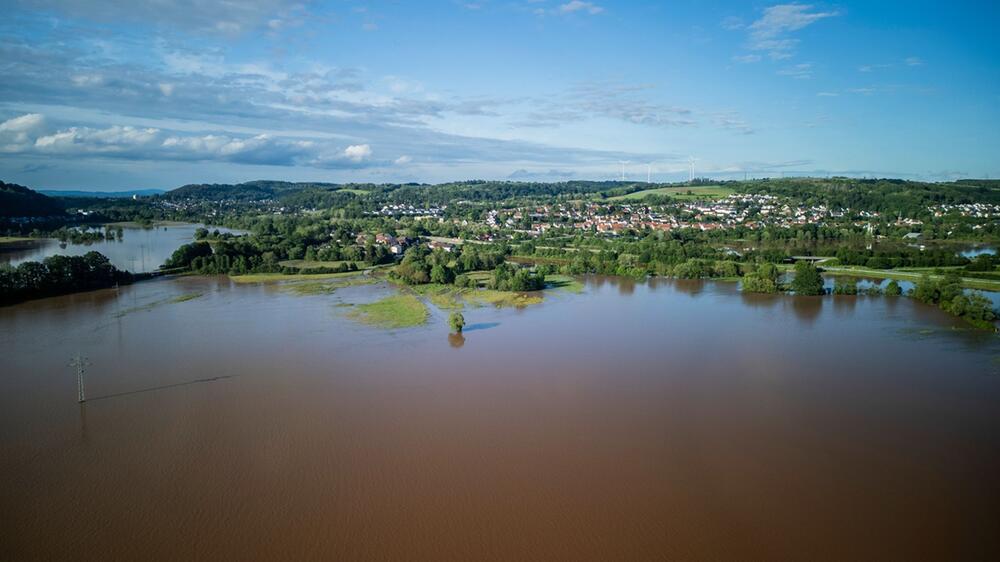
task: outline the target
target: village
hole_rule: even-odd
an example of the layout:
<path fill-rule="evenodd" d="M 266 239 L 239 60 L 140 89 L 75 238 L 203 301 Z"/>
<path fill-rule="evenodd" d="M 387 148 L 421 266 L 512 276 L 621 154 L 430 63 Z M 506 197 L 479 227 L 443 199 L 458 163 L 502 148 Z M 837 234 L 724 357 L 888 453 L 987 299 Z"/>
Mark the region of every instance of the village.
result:
<path fill-rule="evenodd" d="M 490 209 L 483 223 L 492 230 L 510 229 L 528 235 L 537 236 L 556 229 L 589 231 L 613 236 L 629 230 L 650 230 L 667 231 L 679 229 L 691 229 L 705 231 L 736 228 L 761 229 L 765 227 L 791 228 L 808 224 L 824 224 L 828 221 L 852 220 L 861 228 L 881 218 L 878 212 L 864 210 L 832 209 L 825 206 L 801 206 L 773 195 L 763 194 L 735 194 L 714 200 L 683 202 L 666 205 L 648 205 L 639 203 L 590 202 L 580 205 L 554 204 L 525 207 Z"/>

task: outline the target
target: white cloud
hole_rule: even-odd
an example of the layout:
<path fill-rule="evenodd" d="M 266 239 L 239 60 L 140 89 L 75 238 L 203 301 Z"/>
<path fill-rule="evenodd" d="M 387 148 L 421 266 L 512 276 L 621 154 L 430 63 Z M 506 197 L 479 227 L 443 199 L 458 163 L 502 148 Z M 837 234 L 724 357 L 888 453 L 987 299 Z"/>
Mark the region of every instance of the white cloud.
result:
<path fill-rule="evenodd" d="M 307 11 L 310 0 L 241 0 L 237 2 L 230 0 L 158 0 L 154 1 L 116 0 L 90 0 L 83 2 L 76 0 L 24 0 L 25 4 L 47 11 L 53 11 L 64 15 L 100 21 L 149 23 L 160 26 L 168 26 L 205 33 L 220 33 L 226 35 L 235 35 L 261 28 L 267 28 L 273 31 L 293 26 L 301 22 Z"/>
<path fill-rule="evenodd" d="M 917 66 L 921 66 L 924 64 L 921 58 L 915 56 L 911 56 L 904 59 L 904 63 L 908 66 L 914 67 Z"/>
<path fill-rule="evenodd" d="M 394 160 L 394 164 L 399 166 L 403 166 L 412 162 L 412 158 L 407 155 L 403 155 Z"/>
<path fill-rule="evenodd" d="M 752 63 L 758 62 L 761 60 L 761 56 L 756 54 L 746 54 L 748 55 L 735 56 L 731 58 L 734 62 L 747 64 Z"/>
<path fill-rule="evenodd" d="M 839 94 L 834 92 L 819 92 L 818 91 L 817 96 L 822 97 L 835 97 L 839 96 Z"/>
<path fill-rule="evenodd" d="M 0 131 L 19 132 L 26 132 L 40 127 L 44 122 L 44 115 L 33 113 L 12 118 L 0 124 Z"/>
<path fill-rule="evenodd" d="M 580 12 L 594 15 L 598 14 L 604 11 L 602 7 L 591 2 L 579 0 L 571 0 L 571 1 L 560 5 L 557 12 L 565 14 Z"/>
<path fill-rule="evenodd" d="M 164 96 L 168 97 L 172 95 L 175 88 L 175 84 L 162 82 L 158 84 L 159 89 Z"/>
<path fill-rule="evenodd" d="M 343 151 L 343 155 L 348 159 L 355 162 L 360 162 L 370 157 L 372 153 L 370 145 L 366 144 L 359 145 L 353 145 L 349 146 Z"/>
<path fill-rule="evenodd" d="M 747 48 L 754 51 L 766 51 L 773 60 L 791 58 L 798 43 L 797 39 L 786 37 L 789 33 L 800 30 L 822 19 L 837 16 L 837 12 L 812 12 L 813 5 L 793 4 L 774 5 L 765 9 L 761 17 L 748 26 L 749 34 Z"/>
<path fill-rule="evenodd" d="M 30 146 L 33 142 L 35 134 L 43 128 L 45 120 L 42 114 L 32 113 L 12 118 L 0 124 L 0 153 L 11 153 L 18 152 Z"/>
<path fill-rule="evenodd" d="M 0 123 L 0 153 L 14 154 L 57 155 L 64 158 L 97 157 L 138 160 L 181 161 L 212 161 L 284 166 L 306 165 L 321 168 L 353 168 L 371 165 L 384 165 L 384 162 L 371 162 L 372 150 L 369 144 L 351 145 L 340 151 L 326 143 L 264 134 L 249 136 L 234 136 L 222 134 L 199 135 L 171 133 L 152 127 L 112 126 L 104 128 L 72 127 L 46 132 L 44 128 L 45 120 L 41 114 L 27 114 Z"/>
<path fill-rule="evenodd" d="M 801 63 L 778 70 L 777 73 L 779 75 L 792 77 L 798 79 L 808 79 L 812 77 L 812 63 Z"/>

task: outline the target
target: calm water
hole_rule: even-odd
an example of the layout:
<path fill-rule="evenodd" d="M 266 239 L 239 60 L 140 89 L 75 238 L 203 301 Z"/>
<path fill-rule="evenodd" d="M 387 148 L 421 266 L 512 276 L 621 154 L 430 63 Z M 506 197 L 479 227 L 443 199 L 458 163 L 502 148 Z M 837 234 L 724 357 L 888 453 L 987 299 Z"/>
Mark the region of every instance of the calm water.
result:
<path fill-rule="evenodd" d="M 0 308 L 0 559 L 549 560 L 782 559 L 996 559 L 1000 552 L 1000 352 L 997 338 L 956 331 L 952 318 L 904 298 L 745 296 L 726 283 L 589 280 L 584 295 L 556 294 L 525 310 L 480 308 L 465 311 L 470 330 L 463 337 L 449 336 L 444 313 L 419 328 L 386 332 L 352 323 L 343 305 L 377 298 L 391 290 L 380 286 L 356 287 L 321 296 L 293 296 L 272 286 L 231 284 L 226 278 L 178 278 Z M 77 406 L 74 374 L 66 364 L 77 351 L 89 356 L 88 404 Z M 171 297 L 194 293 L 202 297 L 169 305 Z"/>
<path fill-rule="evenodd" d="M 122 241 L 102 241 L 89 244 L 77 244 L 67 243 L 63 248 L 57 239 L 42 239 L 21 243 L 0 245 L 0 263 L 8 263 L 15 265 L 27 261 L 40 261 L 52 255 L 63 255 L 80 256 L 94 250 L 105 255 L 117 268 L 135 272 L 147 272 L 157 270 L 179 246 L 193 241 L 195 230 L 203 226 L 199 224 L 172 224 L 151 228 L 125 227 Z M 219 227 L 209 227 L 213 230 L 217 229 L 221 232 L 239 232 Z"/>

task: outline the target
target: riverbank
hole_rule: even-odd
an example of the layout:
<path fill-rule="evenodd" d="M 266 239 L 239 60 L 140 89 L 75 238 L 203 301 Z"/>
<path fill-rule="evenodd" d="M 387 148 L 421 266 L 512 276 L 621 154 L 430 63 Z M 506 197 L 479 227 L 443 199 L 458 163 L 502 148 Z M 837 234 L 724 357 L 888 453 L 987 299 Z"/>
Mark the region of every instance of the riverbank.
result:
<path fill-rule="evenodd" d="M 944 276 L 926 272 L 896 270 L 880 270 L 852 267 L 833 266 L 829 267 L 823 266 L 821 271 L 833 275 L 880 279 L 890 279 L 917 282 L 925 275 L 936 281 L 944 278 Z M 961 283 L 963 288 L 969 289 L 991 291 L 1000 291 L 1000 280 L 996 281 L 966 277 L 961 277 Z"/>

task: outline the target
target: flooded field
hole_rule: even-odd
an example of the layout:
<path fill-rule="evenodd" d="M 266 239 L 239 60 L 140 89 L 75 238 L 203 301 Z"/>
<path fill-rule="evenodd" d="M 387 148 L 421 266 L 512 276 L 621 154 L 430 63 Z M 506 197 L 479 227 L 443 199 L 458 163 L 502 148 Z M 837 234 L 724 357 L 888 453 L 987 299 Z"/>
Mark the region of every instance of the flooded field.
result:
<path fill-rule="evenodd" d="M 57 239 L 37 239 L 0 245 L 0 263 L 9 263 L 14 266 L 27 261 L 40 261 L 49 256 L 60 255 L 80 256 L 92 251 L 97 251 L 108 257 L 112 264 L 118 268 L 136 273 L 143 273 L 157 270 L 171 255 L 179 247 L 194 240 L 195 231 L 204 225 L 199 224 L 171 223 L 172 224 L 149 227 L 132 226 L 123 228 L 123 240 L 110 240 L 75 244 L 70 242 L 62 244 Z M 238 232 L 233 230 L 220 227 L 209 227 L 220 232 Z"/>
<path fill-rule="evenodd" d="M 445 312 L 433 309 L 426 326 L 386 331 L 352 321 L 352 307 L 395 292 L 383 284 L 339 288 L 330 294 L 296 295 L 271 284 L 237 284 L 224 277 L 160 279 L 123 288 L 35 301 L 0 310 L 0 559 L 285 560 L 416 560 L 995 559 L 1000 553 L 1000 344 L 996 336 L 970 332 L 944 313 L 904 298 L 762 296 L 740 294 L 735 284 L 589 278 L 581 294 L 548 292 L 543 303 L 523 308 L 466 307 L 466 334 L 449 336 Z M 89 358 L 85 405 L 76 404 L 76 374 L 67 364 L 79 352 Z"/>

